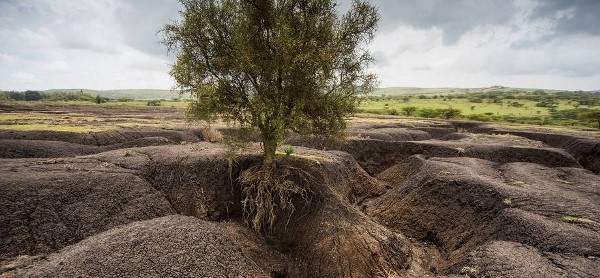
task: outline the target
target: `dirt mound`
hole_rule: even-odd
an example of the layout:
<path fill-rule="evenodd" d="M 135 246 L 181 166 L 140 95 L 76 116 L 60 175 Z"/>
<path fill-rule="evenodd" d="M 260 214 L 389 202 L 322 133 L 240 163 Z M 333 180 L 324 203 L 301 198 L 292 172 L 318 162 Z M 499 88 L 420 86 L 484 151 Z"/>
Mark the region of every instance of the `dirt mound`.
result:
<path fill-rule="evenodd" d="M 501 163 L 516 162 L 532 162 L 555 167 L 579 167 L 578 164 L 571 155 L 559 149 L 528 147 L 507 146 L 493 143 L 489 144 L 476 144 L 469 142 L 451 142 L 434 140 L 424 141 L 392 142 L 386 142 L 379 140 L 368 140 L 355 139 L 347 141 L 349 142 L 341 147 L 343 150 L 351 154 L 369 174 L 375 175 L 413 155 L 420 154 L 429 157 L 470 157 L 479 158 Z"/>
<path fill-rule="evenodd" d="M 55 141 L 18 140 L 10 139 L 0 139 L 0 158 L 26 158 L 37 157 L 42 158 L 67 157 L 93 153 L 97 151 L 95 147 L 91 146 L 65 142 Z"/>
<path fill-rule="evenodd" d="M 321 138 L 288 136 L 287 142 L 317 148 L 337 149 L 343 151 L 323 151 L 295 146 L 293 154 L 277 161 L 278 170 L 302 174 L 309 182 L 304 184 L 309 202 L 299 196 L 291 196 L 296 210 L 281 212 L 270 235 L 258 236 L 242 224 L 242 201 L 245 196 L 238 179 L 243 171 L 261 163 L 260 144 L 251 144 L 249 150 L 231 157 L 223 144 L 203 142 L 200 131 L 193 129 L 141 128 L 67 136 L 61 133 L 56 141 L 1 139 L 13 156 L 59 156 L 90 155 L 47 159 L 38 158 L 0 159 L 0 204 L 0 239 L 0 274 L 20 276 L 223 276 L 356 277 L 459 275 L 465 274 L 478 277 L 559 276 L 593 277 L 599 270 L 600 244 L 600 178 L 577 163 L 593 168 L 597 144 L 591 139 L 559 137 L 569 142 L 540 141 L 533 135 L 469 134 L 464 127 L 445 124 L 352 124 L 349 133 L 374 135 L 382 140 L 353 138 L 344 144 L 330 145 Z M 468 124 L 469 128 L 489 132 L 484 125 Z M 0 132 L 0 138 L 23 135 Z M 221 129 L 221 133 L 234 134 L 234 129 Z"/>
<path fill-rule="evenodd" d="M 357 206 L 367 197 L 371 197 L 382 192 L 383 188 L 363 171 L 349 155 L 335 152 L 327 154 L 304 150 L 302 156 L 314 159 L 314 163 L 307 163 L 307 158 L 291 159 L 282 163 L 305 170 L 317 180 L 310 188 L 313 197 L 309 207 L 295 212 L 291 217 L 287 225 L 282 221 L 274 232 L 276 238 L 294 257 L 299 259 L 300 272 L 295 276 L 328 277 L 346 277 L 350 276 L 369 277 L 406 273 L 409 267 L 410 253 L 407 240 L 374 222 L 359 211 Z M 297 203 L 296 208 L 302 208 L 302 203 Z"/>
<path fill-rule="evenodd" d="M 96 139 L 96 145 L 102 146 L 120 144 L 124 144 L 140 138 L 155 137 L 162 137 L 176 143 L 187 142 L 198 142 L 202 140 L 201 130 L 197 129 L 188 129 L 182 130 L 158 128 L 145 128 L 129 129 L 124 129 L 114 130 L 95 133 L 90 134 Z"/>
<path fill-rule="evenodd" d="M 167 200 L 144 180 L 119 168 L 114 168 L 97 161 L 88 161 L 81 164 L 63 160 L 22 160 L 20 168 L 15 161 L 6 166 L 7 160 L 3 160 L 0 183 L 0 241 L 0 260 L 19 255 L 34 255 L 57 250 L 87 237 L 116 226 L 134 221 L 154 218 L 174 213 Z M 95 171 L 86 171 L 79 167 L 88 167 Z"/>
<path fill-rule="evenodd" d="M 301 202 L 296 203 L 296 210 L 291 218 L 281 217 L 281 222 L 270 240 L 277 250 L 290 256 L 299 270 L 293 276 L 336 276 L 375 276 L 384 273 L 403 272 L 408 266 L 409 253 L 406 240 L 367 218 L 358 208 L 363 199 L 383 193 L 384 188 L 360 168 L 350 155 L 339 152 L 323 152 L 297 147 L 290 158 L 283 159 L 281 163 L 306 171 L 316 178 L 310 189 L 314 194 L 309 206 Z M 95 159 L 143 174 L 154 187 L 164 193 L 174 209 L 183 214 L 211 220 L 241 219 L 241 190 L 236 181 L 240 171 L 260 162 L 260 158 L 256 153 L 258 145 L 254 146 L 254 151 L 239 155 L 230 164 L 221 145 L 202 142 L 195 144 L 117 150 L 86 157 L 80 159 Z"/>
<path fill-rule="evenodd" d="M 143 127 L 145 128 L 125 128 L 98 132 L 82 133 L 59 131 L 13 131 L 15 130 L 0 131 L 0 139 L 27 140 L 54 141 L 59 141 L 85 145 L 98 146 L 103 146 L 123 144 L 122 147 L 129 143 L 138 139 L 150 137 L 162 137 L 176 143 L 187 142 L 197 142 L 202 140 L 201 130 L 197 129 L 177 129 L 155 128 Z"/>
<path fill-rule="evenodd" d="M 298 200 L 295 205 L 297 209 L 290 218 L 282 217 L 277 229 L 273 232 L 272 242 L 280 250 L 298 262 L 299 271 L 294 275 L 323 276 L 372 276 L 388 272 L 403 271 L 408 265 L 408 260 L 405 240 L 365 217 L 357 208 L 356 204 L 365 198 L 381 193 L 383 188 L 363 171 L 349 155 L 337 152 L 319 152 L 309 149 L 295 148 L 295 155 L 288 159 L 283 159 L 282 164 L 305 170 L 317 180 L 310 189 L 314 197 L 308 207 Z M 157 188 L 165 193 L 175 208 L 181 213 L 214 220 L 241 217 L 240 201 L 242 197 L 238 185 L 230 182 L 236 180 L 241 170 L 260 162 L 260 157 L 252 153 L 239 155 L 231 165 L 225 157 L 225 150 L 208 143 L 203 143 L 194 148 L 185 146 L 162 148 L 160 153 L 153 151 L 159 149 L 150 149 L 146 152 L 151 158 L 149 179 Z"/>
<path fill-rule="evenodd" d="M 592 171 L 598 175 L 600 172 L 600 140 L 597 138 L 588 138 L 576 135 L 552 133 L 549 132 L 514 130 L 503 129 L 482 125 L 470 127 L 469 131 L 475 133 L 498 134 L 508 134 L 522 137 L 541 142 L 553 147 L 563 149 L 569 153 L 585 168 Z"/>
<path fill-rule="evenodd" d="M 177 277 L 263 277 L 286 274 L 285 257 L 267 248 L 263 242 L 245 228 L 235 224 L 209 222 L 190 217 L 174 215 L 155 219 L 133 223 L 113 229 L 91 237 L 64 249 L 35 264 L 31 268 L 20 271 L 17 275 L 21 277 L 140 277 L 162 277 L 166 276 Z"/>
<path fill-rule="evenodd" d="M 588 277 L 596 277 L 600 271 L 600 260 L 596 259 L 585 259 L 580 257 L 564 254 L 557 254 L 541 252 L 537 249 L 527 245 L 512 242 L 502 241 L 493 241 L 477 248 L 466 259 L 451 269 L 451 272 L 458 273 L 472 273 L 472 276 L 479 277 Z"/>
<path fill-rule="evenodd" d="M 600 246 L 600 236 L 597 212 L 599 211 L 600 178 L 586 170 L 574 168 L 551 168 L 529 163 L 519 163 L 499 164 L 475 158 L 426 158 L 422 156 L 415 156 L 381 173 L 378 177 L 387 182 L 393 188 L 380 197 L 370 200 L 366 205 L 366 212 L 381 223 L 406 235 L 439 247 L 442 259 L 432 263 L 437 272 L 448 268 L 447 273 L 460 273 L 463 267 L 470 267 L 469 263 L 460 261 L 466 255 L 479 258 L 481 266 L 487 264 L 502 267 L 497 261 L 504 260 L 505 252 L 483 256 L 475 251 L 471 254 L 472 250 L 493 240 L 509 241 L 527 245 L 546 258 L 568 256 L 597 268 Z M 570 270 L 577 271 L 577 266 L 566 266 L 562 270 Z M 532 261 L 532 269 L 545 266 Z M 518 253 L 506 261 L 518 261 Z"/>
<path fill-rule="evenodd" d="M 6 130 L 2 130 L 0 133 L 0 139 L 27 140 L 54 141 L 58 141 L 86 145 L 96 145 L 96 141 L 94 137 L 89 133 L 79 133 L 60 131 L 26 131 Z"/>
<path fill-rule="evenodd" d="M 193 216 L 203 219 L 218 221 L 241 216 L 241 209 L 239 188 L 234 182 L 239 175 L 240 169 L 239 164 L 227 159 L 225 155 L 225 149 L 219 145 L 207 143 L 202 143 L 188 147 L 170 147 L 166 150 L 162 149 L 159 153 L 154 149 L 148 150 L 147 154 L 151 158 L 144 167 L 143 173 L 154 187 L 164 193 L 166 197 L 177 212 L 184 215 Z"/>
<path fill-rule="evenodd" d="M 433 137 L 427 132 L 422 130 L 407 129 L 401 128 L 380 128 L 376 129 L 354 130 L 349 135 L 361 138 L 370 139 L 374 139 L 386 141 L 413 141 L 428 140 Z"/>

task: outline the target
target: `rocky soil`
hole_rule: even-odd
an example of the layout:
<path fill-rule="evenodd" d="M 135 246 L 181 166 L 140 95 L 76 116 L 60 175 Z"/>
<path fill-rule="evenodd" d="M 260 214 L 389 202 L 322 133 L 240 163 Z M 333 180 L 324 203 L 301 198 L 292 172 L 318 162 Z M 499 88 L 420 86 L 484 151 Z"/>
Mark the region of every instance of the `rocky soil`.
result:
<path fill-rule="evenodd" d="M 350 137 L 346 142 L 333 144 L 321 140 L 290 134 L 285 142 L 295 146 L 293 156 L 281 158 L 278 165 L 292 169 L 301 169 L 313 178 L 306 186 L 309 203 L 295 197 L 295 210 L 282 212 L 272 233 L 260 235 L 247 228 L 242 219 L 242 192 L 236 179 L 242 171 L 261 162 L 257 143 L 233 159 L 223 144 L 206 142 L 200 130 L 192 128 L 130 128 L 92 133 L 0 131 L 0 277 L 163 277 L 168 276 L 223 277 L 598 277 L 600 270 L 600 143 L 599 137 L 494 128 L 476 123 L 455 122 L 399 123 L 354 123 L 349 128 Z"/>

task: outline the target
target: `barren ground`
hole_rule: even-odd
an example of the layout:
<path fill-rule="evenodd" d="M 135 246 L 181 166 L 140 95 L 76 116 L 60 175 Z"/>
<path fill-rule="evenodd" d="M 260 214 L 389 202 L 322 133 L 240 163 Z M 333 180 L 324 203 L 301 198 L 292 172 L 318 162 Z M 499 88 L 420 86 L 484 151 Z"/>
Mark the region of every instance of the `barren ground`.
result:
<path fill-rule="evenodd" d="M 318 138 L 289 134 L 285 142 L 294 146 L 294 154 L 280 159 L 278 165 L 302 170 L 312 177 L 307 187 L 310 203 L 294 198 L 296 210 L 283 212 L 270 235 L 257 235 L 242 223 L 242 194 L 237 178 L 243 170 L 260 163 L 258 143 L 232 158 L 223 144 L 207 142 L 200 127 L 186 124 L 181 109 L 168 107 L 35 106 L 26 108 L 3 103 L 0 107 L 0 262 L 0 277 L 163 277 L 167 276 L 220 277 L 599 277 L 600 266 L 600 134 L 489 126 L 479 123 L 423 120 L 355 118 L 349 126 L 347 142 L 329 145 Z M 219 131 L 228 135 L 236 130 L 223 127 Z"/>

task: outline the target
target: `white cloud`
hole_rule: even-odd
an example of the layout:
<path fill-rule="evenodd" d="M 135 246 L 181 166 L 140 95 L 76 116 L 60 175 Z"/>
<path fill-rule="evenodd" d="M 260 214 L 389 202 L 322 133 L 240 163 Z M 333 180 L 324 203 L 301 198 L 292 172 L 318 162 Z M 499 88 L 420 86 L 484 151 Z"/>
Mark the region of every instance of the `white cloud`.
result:
<path fill-rule="evenodd" d="M 15 72 L 10 75 L 10 80 L 17 83 L 24 83 L 28 84 L 33 83 L 38 83 L 39 81 L 34 74 L 29 73 L 25 72 Z"/>
<path fill-rule="evenodd" d="M 380 76 L 381 86 L 460 87 L 476 87 L 496 85 L 569 89 L 600 89 L 600 56 L 596 54 L 600 46 L 600 35 L 590 28 L 583 32 L 565 32 L 570 28 L 581 26 L 589 19 L 581 14 L 594 14 L 582 7 L 559 1 L 520 0 L 510 1 L 483 0 L 474 5 L 466 0 L 449 3 L 443 1 L 423 0 L 390 1 L 376 0 L 382 13 L 382 29 L 370 47 L 378 61 L 369 69 Z M 157 42 L 161 39 L 155 34 L 163 25 L 176 18 L 179 7 L 175 0 L 52 0 L 0 0 L 0 89 L 17 90 L 59 88 L 82 88 L 105 89 L 128 88 L 169 88 L 173 86 L 168 64 L 173 62 L 174 56 L 166 56 L 167 49 Z"/>

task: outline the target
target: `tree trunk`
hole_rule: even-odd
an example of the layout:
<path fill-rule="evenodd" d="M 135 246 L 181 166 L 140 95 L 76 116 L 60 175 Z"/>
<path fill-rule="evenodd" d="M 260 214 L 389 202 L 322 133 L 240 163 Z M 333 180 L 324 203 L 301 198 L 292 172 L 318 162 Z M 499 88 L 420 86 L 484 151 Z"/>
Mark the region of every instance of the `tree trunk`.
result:
<path fill-rule="evenodd" d="M 274 140 L 268 139 L 263 139 L 264 156 L 263 169 L 269 169 L 273 167 L 274 163 L 276 150 L 277 146 L 277 142 Z"/>

